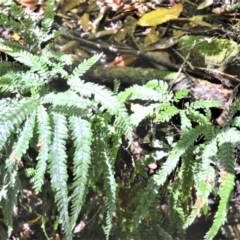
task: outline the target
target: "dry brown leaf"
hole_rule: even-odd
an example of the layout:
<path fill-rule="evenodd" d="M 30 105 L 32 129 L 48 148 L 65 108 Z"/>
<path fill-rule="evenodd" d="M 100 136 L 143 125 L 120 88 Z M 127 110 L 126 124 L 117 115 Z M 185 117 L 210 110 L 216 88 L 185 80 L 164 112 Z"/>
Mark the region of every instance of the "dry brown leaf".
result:
<path fill-rule="evenodd" d="M 183 8 L 182 4 L 175 4 L 173 7 L 169 8 L 161 8 L 157 10 L 155 10 L 145 14 L 138 20 L 137 25 L 144 26 L 156 26 L 160 24 L 164 23 L 172 19 L 178 18 L 178 17 L 182 11 Z"/>
<path fill-rule="evenodd" d="M 122 67 L 131 65 L 134 61 L 135 63 L 136 57 L 136 56 L 128 54 L 123 54 L 120 56 L 116 57 L 114 61 L 108 65 L 110 66 L 109 67 L 121 66 Z"/>
<path fill-rule="evenodd" d="M 18 3 L 23 7 L 31 11 L 33 11 L 35 9 L 39 2 L 39 0 L 17 0 Z"/>

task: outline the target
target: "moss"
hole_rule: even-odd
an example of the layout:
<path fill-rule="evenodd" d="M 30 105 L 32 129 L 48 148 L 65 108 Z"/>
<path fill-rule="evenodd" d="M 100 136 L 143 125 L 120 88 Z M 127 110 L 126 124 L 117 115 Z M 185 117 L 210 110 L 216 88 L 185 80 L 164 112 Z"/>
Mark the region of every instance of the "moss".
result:
<path fill-rule="evenodd" d="M 188 61 L 190 61 L 194 66 L 211 68 L 224 70 L 227 66 L 231 59 L 239 53 L 239 49 L 237 44 L 233 41 L 225 39 L 215 39 L 209 38 L 202 36 L 185 36 L 179 41 L 178 46 L 178 50 L 185 58 L 190 50 L 190 55 Z"/>

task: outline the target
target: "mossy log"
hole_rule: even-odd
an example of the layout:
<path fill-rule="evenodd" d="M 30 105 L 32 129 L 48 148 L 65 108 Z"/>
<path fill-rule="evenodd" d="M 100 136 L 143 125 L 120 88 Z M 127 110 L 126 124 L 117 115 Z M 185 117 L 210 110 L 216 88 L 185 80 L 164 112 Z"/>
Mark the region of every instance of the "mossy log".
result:
<path fill-rule="evenodd" d="M 173 90 L 188 89 L 192 98 L 195 100 L 205 99 L 203 100 L 218 100 L 221 104 L 221 108 L 224 109 L 225 108 L 233 90 L 224 88 L 221 84 L 214 84 L 207 81 L 192 77 L 183 73 L 180 73 L 162 70 L 147 68 L 118 67 L 113 67 L 109 68 L 103 67 L 96 67 L 90 69 L 83 77 L 83 79 L 89 81 L 99 83 L 113 83 L 113 79 L 118 79 L 122 84 L 127 85 L 139 84 L 140 85 L 144 84 L 148 81 L 154 79 L 163 80 L 169 83 Z"/>

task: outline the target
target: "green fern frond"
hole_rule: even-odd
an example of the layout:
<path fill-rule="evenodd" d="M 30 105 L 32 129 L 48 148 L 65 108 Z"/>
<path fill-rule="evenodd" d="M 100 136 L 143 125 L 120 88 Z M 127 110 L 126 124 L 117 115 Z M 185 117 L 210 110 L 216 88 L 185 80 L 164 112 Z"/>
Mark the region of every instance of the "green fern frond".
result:
<path fill-rule="evenodd" d="M 156 230 L 158 231 L 159 235 L 161 238 L 161 239 L 168 240 L 173 240 L 173 239 L 168 232 L 167 232 L 161 227 L 157 227 Z"/>
<path fill-rule="evenodd" d="M 179 112 L 181 123 L 180 128 L 183 133 L 187 131 L 192 128 L 192 124 L 191 121 L 187 116 L 185 112 L 186 111 L 181 111 Z"/>
<path fill-rule="evenodd" d="M 72 133 L 72 138 L 74 142 L 75 151 L 73 161 L 73 167 L 74 171 L 73 173 L 74 177 L 74 181 L 73 186 L 74 188 L 71 201 L 72 202 L 71 211 L 71 225 L 73 228 L 75 224 L 84 202 L 86 195 L 86 188 L 88 180 L 88 172 L 91 160 L 91 143 L 92 137 L 91 124 L 87 121 L 79 117 L 71 116 L 69 118 L 70 126 Z"/>
<path fill-rule="evenodd" d="M 174 96 L 174 102 L 178 102 L 188 95 L 188 90 L 184 89 L 177 91 Z"/>
<path fill-rule="evenodd" d="M 66 151 L 66 146 L 65 146 L 68 135 L 67 122 L 66 117 L 58 113 L 52 113 L 53 122 L 54 126 L 53 138 L 49 156 L 49 161 L 51 181 L 51 186 L 55 193 L 55 202 L 57 206 L 64 230 L 68 239 L 71 239 L 71 234 L 72 229 L 71 228 L 68 210 L 68 188 L 67 184 L 68 176 L 66 162 L 67 158 Z"/>
<path fill-rule="evenodd" d="M 219 101 L 213 100 L 197 100 L 199 101 L 195 101 L 190 104 L 190 107 L 193 109 L 203 109 L 203 108 L 207 109 L 215 107 L 219 107 L 221 105 Z"/>
<path fill-rule="evenodd" d="M 117 79 L 114 79 L 113 93 L 116 95 L 119 93 L 119 90 L 121 82 Z"/>
<path fill-rule="evenodd" d="M 144 106 L 137 104 L 133 104 L 131 107 L 131 109 L 133 112 L 130 117 L 132 125 L 134 126 L 138 126 L 138 125 L 141 121 L 154 113 L 154 109 L 156 109 L 159 105 L 159 103 L 154 103 L 156 104 L 151 104 L 148 106 Z"/>
<path fill-rule="evenodd" d="M 7 191 L 6 195 L 6 199 L 2 199 L 0 205 L 2 208 L 4 219 L 4 221 L 6 225 L 8 228 L 8 235 L 10 236 L 11 233 L 13 229 L 13 209 L 15 205 L 17 202 L 17 196 L 21 187 L 20 182 L 17 175 L 17 170 L 15 167 L 14 172 L 5 173 L 6 181 L 8 178 L 8 183 L 4 183 L 8 186 L 6 190 Z M 12 178 L 11 174 L 16 175 L 16 178 L 14 178 L 14 183 L 11 182 L 11 178 Z"/>
<path fill-rule="evenodd" d="M 220 125 L 225 126 L 226 126 L 230 123 L 231 124 L 233 116 L 240 110 L 240 102 L 238 98 L 235 102 L 228 106 L 228 108 L 224 110 L 224 111 L 220 117 L 219 117 L 223 123 L 223 124 Z"/>
<path fill-rule="evenodd" d="M 26 117 L 28 117 L 31 113 L 36 108 L 37 104 L 36 100 L 34 99 L 22 99 L 24 100 L 16 101 L 12 101 L 10 105 L 0 110 L 0 135 L 1 133 L 0 142 L 0 150 L 1 150 L 11 133 L 12 132 L 13 132 L 16 127 L 19 127 Z"/>
<path fill-rule="evenodd" d="M 88 70 L 101 58 L 102 54 L 100 53 L 101 54 L 96 54 L 92 56 L 92 57 L 88 59 L 83 61 L 83 62 L 79 64 L 79 66 L 74 69 L 72 74 L 69 76 L 68 80 L 69 86 L 70 84 L 72 88 L 75 88 L 75 84 L 78 85 L 78 81 L 80 81 L 80 77 Z"/>
<path fill-rule="evenodd" d="M 148 90 L 145 86 L 133 85 L 133 86 L 127 89 L 123 92 L 120 92 L 118 95 L 118 99 L 122 101 L 133 100 L 138 99 L 145 100 L 149 100 L 165 102 L 169 102 L 172 98 L 173 94 L 169 94 L 166 92 L 162 94 L 155 90 L 150 88 Z"/>
<path fill-rule="evenodd" d="M 47 77 L 48 75 L 49 67 L 48 69 L 48 64 L 50 60 L 46 58 L 43 56 L 38 56 L 33 54 L 28 51 L 21 51 L 23 50 L 17 51 L 16 50 L 12 52 L 6 52 L 11 56 L 17 61 L 31 68 L 31 72 L 33 72 L 37 71 L 37 73 L 43 77 Z"/>
<path fill-rule="evenodd" d="M 0 76 L 1 76 L 9 72 L 9 71 L 14 72 L 23 71 L 21 70 L 25 70 L 27 69 L 18 63 L 16 62 L 2 61 L 4 62 L 0 62 Z"/>
<path fill-rule="evenodd" d="M 103 151 L 103 155 L 104 161 L 102 164 L 103 169 L 104 181 L 104 188 L 106 192 L 106 204 L 107 208 L 106 225 L 105 229 L 106 239 L 109 239 L 109 237 L 112 225 L 113 214 L 116 208 L 116 185 L 114 177 L 114 173 L 112 167 L 111 163 L 110 165 L 111 160 L 110 160 L 108 151 L 105 151 L 108 149 L 104 149 Z"/>
<path fill-rule="evenodd" d="M 43 31 L 43 35 L 47 35 L 51 29 L 54 19 L 54 2 L 56 1 L 52 0 L 47 0 L 45 4 L 45 9 L 43 18 L 41 22 L 41 30 Z"/>
<path fill-rule="evenodd" d="M 78 84 L 76 85 L 74 90 L 72 84 L 71 86 L 72 90 L 80 93 L 82 96 L 91 97 L 92 93 L 94 95 L 94 99 L 97 103 L 101 103 L 103 107 L 104 107 L 108 110 L 110 114 L 115 115 L 115 126 L 125 132 L 126 134 L 131 135 L 132 133 L 132 127 L 130 124 L 129 116 L 125 107 L 125 105 L 114 96 L 113 93 L 106 89 L 102 86 L 97 85 L 93 83 L 88 82 L 84 82 L 79 80 Z"/>
<path fill-rule="evenodd" d="M 148 181 L 147 185 L 144 190 L 140 199 L 140 203 L 135 212 L 133 218 L 133 228 L 136 229 L 141 222 L 142 220 L 145 216 L 149 208 L 156 197 L 158 192 L 158 188 L 152 178 L 151 177 Z"/>
<path fill-rule="evenodd" d="M 205 146 L 202 155 L 201 162 L 199 167 L 199 171 L 195 176 L 195 180 L 196 182 L 195 187 L 197 191 L 197 198 L 192 210 L 184 225 L 184 229 L 191 225 L 192 223 L 200 212 L 204 205 L 208 203 L 208 198 L 213 189 L 213 188 L 215 184 L 215 173 L 214 168 L 210 165 L 216 161 L 218 147 L 217 149 L 217 143 L 215 129 L 212 127 L 206 131 L 205 136 Z"/>
<path fill-rule="evenodd" d="M 177 107 L 173 106 L 168 103 L 162 103 L 164 104 L 160 104 L 160 105 L 156 110 L 157 113 L 155 118 L 154 121 L 155 122 L 169 122 L 169 121 L 173 116 L 177 115 L 180 111 Z"/>
<path fill-rule="evenodd" d="M 12 92 L 17 92 L 18 84 L 20 78 L 20 74 L 19 73 L 15 73 L 11 71 L 7 72 L 7 73 L 0 77 L 0 83 L 1 87 L 0 88 L 0 92 L 9 92 L 14 93 Z"/>
<path fill-rule="evenodd" d="M 191 194 L 190 192 L 192 187 L 193 187 L 193 182 L 194 170 L 196 166 L 196 161 L 194 157 L 194 147 L 192 146 L 190 146 L 183 155 L 182 158 L 182 164 L 181 168 L 182 176 L 181 186 L 182 192 L 181 197 L 183 200 L 183 204 L 186 204 L 188 199 Z"/>
<path fill-rule="evenodd" d="M 210 125 L 199 125 L 188 132 L 184 133 L 182 137 L 177 143 L 171 151 L 168 156 L 167 160 L 163 165 L 159 172 L 153 177 L 157 185 L 160 186 L 166 181 L 167 177 L 174 169 L 176 167 L 180 157 L 186 152 L 189 147 L 193 145 L 193 144 L 201 134 L 203 134 L 209 126 Z"/>
<path fill-rule="evenodd" d="M 231 123 L 231 126 L 234 126 L 240 128 L 240 117 L 235 117 Z"/>
<path fill-rule="evenodd" d="M 218 195 L 220 196 L 220 200 L 219 204 L 218 209 L 214 217 L 214 221 L 213 224 L 210 229 L 205 236 L 205 239 L 213 239 L 214 237 L 218 232 L 220 228 L 224 223 L 226 221 L 226 217 L 228 210 L 228 206 L 235 183 L 234 182 L 235 175 L 234 168 L 234 148 L 232 143 L 228 141 L 229 137 L 228 134 L 229 134 L 228 130 L 224 129 L 218 135 L 217 137 L 219 142 L 219 146 L 220 154 L 219 153 L 220 160 L 220 164 L 219 168 L 220 172 L 220 180 L 219 178 L 220 184 Z"/>
<path fill-rule="evenodd" d="M 33 135 L 33 130 L 35 123 L 36 111 L 33 111 L 29 117 L 27 117 L 22 130 L 19 136 L 17 141 L 13 147 L 12 153 L 11 153 L 10 157 L 10 161 L 17 162 L 19 162 L 20 161 L 23 154 L 26 153 L 26 152 L 29 147 L 29 142 Z"/>
<path fill-rule="evenodd" d="M 36 191 L 40 191 L 44 183 L 44 177 L 47 167 L 47 162 L 50 148 L 52 132 L 51 134 L 50 118 L 46 110 L 43 106 L 39 106 L 37 114 L 38 130 L 38 140 L 37 147 L 39 148 L 39 152 L 37 158 L 37 163 L 34 177 L 33 178 L 33 185 Z"/>
<path fill-rule="evenodd" d="M 52 93 L 46 94 L 43 98 L 43 104 L 50 103 L 54 106 L 53 107 L 59 106 L 70 107 L 75 107 L 85 109 L 90 108 L 93 106 L 93 102 L 91 100 L 81 97 L 77 94 L 74 92 L 70 90 L 69 90 L 62 93 L 61 92 L 57 93 Z"/>
<path fill-rule="evenodd" d="M 190 117 L 188 118 L 198 123 L 199 124 L 203 124 L 210 123 L 210 120 L 212 119 L 208 119 L 206 116 L 199 112 L 193 109 L 189 109 L 188 116 Z"/>
<path fill-rule="evenodd" d="M 238 129 L 234 127 L 230 127 L 232 128 L 227 128 L 227 133 L 229 141 L 238 148 L 240 145 L 240 133 L 239 129 Z"/>
<path fill-rule="evenodd" d="M 165 81 L 154 79 L 155 80 L 151 80 L 147 82 L 144 86 L 149 89 L 154 89 L 163 94 L 167 93 L 168 92 L 168 93 L 172 94 L 171 90 L 170 92 L 169 93 L 168 91 L 168 83 Z"/>
<path fill-rule="evenodd" d="M 172 190 L 170 187 L 170 193 L 171 195 L 169 203 L 169 210 L 171 213 L 172 219 L 171 217 L 171 222 L 173 225 L 177 224 L 176 229 L 180 232 L 184 231 L 182 227 L 184 223 L 185 219 L 185 214 L 184 210 L 182 206 L 182 202 L 180 201 L 181 197 L 181 195 L 180 191 L 178 187 L 178 181 L 176 181 L 173 185 Z"/>
<path fill-rule="evenodd" d="M 25 27 L 18 21 L 13 19 L 13 17 L 8 17 L 7 15 L 1 14 L 0 19 L 0 25 L 2 26 L 6 29 L 11 29 L 11 31 L 18 34 L 24 39 L 27 41 L 29 40 L 32 42 L 37 42 L 36 36 L 33 33 L 29 28 Z M 14 3 L 11 8 L 11 11 L 16 14 L 19 14 L 24 11 L 23 10 L 22 8 L 18 6 Z M 32 21 L 31 26 L 33 26 L 33 22 Z M 18 11 L 19 10 L 21 11 Z"/>

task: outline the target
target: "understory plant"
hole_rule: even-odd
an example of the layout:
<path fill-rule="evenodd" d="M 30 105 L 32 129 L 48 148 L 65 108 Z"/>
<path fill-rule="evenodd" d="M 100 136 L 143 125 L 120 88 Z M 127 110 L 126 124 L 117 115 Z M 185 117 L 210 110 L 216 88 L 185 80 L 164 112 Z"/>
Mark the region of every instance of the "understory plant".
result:
<path fill-rule="evenodd" d="M 3 213 L 5 223 L 8 227 L 10 235 L 13 227 L 12 216 L 14 206 L 21 190 L 21 169 L 25 168 L 26 172 L 31 179 L 35 192 L 43 192 L 47 189 L 51 188 L 56 206 L 59 214 L 59 221 L 67 238 L 71 240 L 73 229 L 90 188 L 96 189 L 98 182 L 103 182 L 102 190 L 105 194 L 104 203 L 106 207 L 102 211 L 106 219 L 105 233 L 108 238 L 115 208 L 116 188 L 113 169 L 122 134 L 131 135 L 132 129 L 125 105 L 105 87 L 82 80 L 81 76 L 100 58 L 101 54 L 95 55 L 74 68 L 71 73 L 63 69 L 67 66 L 72 65 L 71 57 L 52 50 L 52 42 L 48 43 L 49 36 L 54 36 L 60 33 L 49 34 L 53 20 L 53 12 L 54 0 L 49 0 L 46 4 L 45 14 L 39 27 L 21 8 L 14 3 L 9 7 L 6 15 L 0 15 L 0 25 L 18 35 L 27 44 L 0 38 L 0 48 L 7 56 L 11 57 L 13 61 L 1 61 L 0 66 L 1 71 L 0 82 L 1 87 L 0 92 L 0 140 L 1 162 L 0 203 Z M 37 155 L 35 159 L 29 157 L 29 149 L 33 150 Z M 46 45 L 43 49 L 42 44 Z"/>
<path fill-rule="evenodd" d="M 119 94 L 119 99 L 126 101 L 144 100 L 147 104 L 144 106 L 133 107 L 133 113 L 131 116 L 131 121 L 138 124 L 143 119 L 147 118 L 161 126 L 164 122 L 170 123 L 172 118 L 179 119 L 177 127 L 180 137 L 174 140 L 173 136 L 174 132 L 166 131 L 166 138 L 162 141 L 152 138 L 152 145 L 155 150 L 143 159 L 142 166 L 146 166 L 150 163 L 158 163 L 160 169 L 147 182 L 141 196 L 138 196 L 138 202 L 135 206 L 135 213 L 130 223 L 131 231 L 136 232 L 145 225 L 145 228 L 150 230 L 147 234 L 157 228 L 162 229 L 160 235 L 166 239 L 172 239 L 169 234 L 175 228 L 180 235 L 189 227 L 200 214 L 207 214 L 209 210 L 209 201 L 210 193 L 219 198 L 218 208 L 215 214 L 212 226 L 206 234 L 204 239 L 213 239 L 217 234 L 221 226 L 225 223 L 230 201 L 235 183 L 235 172 L 234 168 L 235 160 L 235 152 L 239 147 L 240 136 L 239 125 L 239 117 L 234 117 L 236 113 L 240 110 L 240 101 L 237 100 L 225 110 L 223 114 L 217 119 L 219 126 L 215 125 L 211 109 L 220 106 L 219 102 L 211 100 L 202 100 L 191 102 L 186 101 L 183 109 L 177 107 L 180 100 L 186 95 L 186 91 L 182 90 L 174 94 L 168 91 L 168 85 L 162 81 L 153 80 L 148 82 L 145 86 L 134 86 Z M 161 224 L 167 216 L 169 216 L 170 228 L 167 233 L 161 228 Z M 167 210 L 160 210 L 160 204 L 161 200 L 168 200 Z M 152 228 L 148 228 L 145 223 L 150 221 L 147 225 L 155 224 Z M 157 217 L 155 217 L 157 211 Z"/>
<path fill-rule="evenodd" d="M 36 194 L 42 194 L 54 202 L 58 213 L 55 221 L 60 224 L 67 239 L 72 239 L 75 226 L 80 220 L 84 220 L 97 231 L 104 233 L 107 239 L 116 236 L 123 239 L 173 239 L 176 234 L 183 239 L 187 227 L 191 225 L 200 213 L 205 214 L 209 207 L 208 200 L 211 193 L 219 196 L 218 208 L 211 228 L 206 234 L 205 239 L 213 239 L 226 219 L 228 204 L 234 185 L 234 172 L 235 150 L 239 145 L 240 135 L 239 128 L 240 122 L 239 117 L 234 117 L 240 107 L 239 100 L 232 104 L 223 116 L 221 126 L 216 126 L 213 121 L 212 108 L 220 107 L 218 102 L 209 100 L 190 102 L 183 102 L 189 92 L 182 90 L 177 92 L 169 91 L 167 83 L 159 80 L 151 80 L 143 86 L 134 85 L 118 93 L 119 82 L 115 81 L 114 91 L 93 83 L 84 81 L 82 77 L 100 58 L 102 54 L 96 54 L 71 70 L 73 63 L 71 58 L 65 54 L 53 50 L 52 40 L 63 31 L 50 31 L 54 18 L 54 0 L 47 0 L 44 15 L 40 21 L 26 14 L 21 7 L 11 1 L 4 5 L 0 19 L 0 26 L 14 34 L 13 40 L 0 38 L 0 50 L 2 54 L 0 66 L 0 205 L 10 236 L 13 228 L 13 210 L 21 195 L 23 180 L 28 179 Z M 150 120 L 155 124 L 159 124 L 164 133 L 160 140 L 153 133 L 149 143 L 154 150 L 135 165 L 126 185 L 117 179 L 115 173 L 115 165 L 123 135 L 128 139 L 129 147 L 132 142 L 133 129 L 144 120 Z M 151 177 L 144 169 L 147 165 L 155 162 L 159 168 Z M 179 123 L 175 125 L 179 137 L 175 137 L 167 125 L 174 121 Z M 44 232 L 47 219 L 43 208 L 42 219 Z M 166 208 L 163 209 L 163 200 Z"/>

